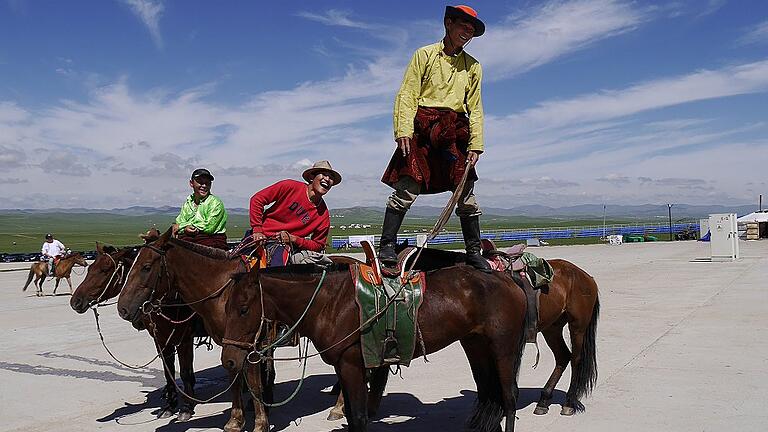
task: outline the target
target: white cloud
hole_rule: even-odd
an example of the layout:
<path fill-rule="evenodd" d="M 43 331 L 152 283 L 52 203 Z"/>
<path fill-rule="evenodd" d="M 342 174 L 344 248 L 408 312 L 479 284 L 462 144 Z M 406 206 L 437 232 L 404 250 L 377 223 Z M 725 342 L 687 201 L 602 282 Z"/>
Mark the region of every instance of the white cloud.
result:
<path fill-rule="evenodd" d="M 748 29 L 745 33 L 738 41 L 742 44 L 763 44 L 768 43 L 768 20 L 767 20 L 753 26 Z"/>
<path fill-rule="evenodd" d="M 101 207 L 135 205 L 178 205 L 187 192 L 188 171 L 198 166 L 210 167 L 216 177 L 214 193 L 220 193 L 229 207 L 246 207 L 248 198 L 257 189 L 286 176 L 296 178 L 314 160 L 329 159 L 345 178 L 328 197 L 330 206 L 381 205 L 390 190 L 378 180 L 394 148 L 390 123 L 392 100 L 409 53 L 402 39 L 394 40 L 390 50 L 369 51 L 369 61 L 348 66 L 343 75 L 320 81 L 306 81 L 292 88 L 261 92 L 236 105 L 212 102 L 213 84 L 175 92 L 160 88 L 140 92 L 130 87 L 127 78 L 93 89 L 83 101 L 60 101 L 44 109 L 26 109 L 13 102 L 0 102 L 0 166 L 13 169 L 28 163 L 33 148 L 45 153 L 59 148 L 68 156 L 57 162 L 71 174 L 57 179 L 62 190 L 78 191 L 65 199 L 49 196 L 49 185 L 30 176 L 30 183 L 12 185 L 10 195 L 29 196 L 29 201 L 0 201 L 7 205 L 25 207 L 63 205 Z M 481 159 L 477 193 L 485 206 L 512 206 L 520 201 L 541 204 L 599 202 L 607 198 L 635 202 L 672 194 L 687 194 L 694 188 L 712 198 L 744 196 L 730 191 L 739 181 L 752 181 L 749 169 L 768 164 L 765 142 L 740 139 L 746 131 L 765 131 L 766 124 L 736 124 L 716 126 L 718 112 L 699 119 L 688 115 L 644 122 L 636 114 L 707 99 L 762 92 L 768 90 L 768 60 L 694 72 L 560 100 L 550 100 L 512 114 L 486 112 L 487 153 Z M 629 31 L 654 18 L 654 11 L 639 9 L 636 3 L 602 0 L 581 0 L 573 2 L 550 2 L 496 24 L 488 23 L 492 31 L 473 42 L 470 51 L 481 59 L 486 72 L 496 79 L 508 78 Z M 757 151 L 732 178 L 699 184 L 675 183 L 675 179 L 707 179 L 714 158 L 737 163 L 728 151 Z M 302 16 L 327 24 L 374 31 L 377 25 L 354 20 L 351 14 L 331 12 L 314 16 L 306 12 Z M 132 5 L 154 5 L 154 25 L 158 39 L 162 2 L 126 2 Z M 420 203 L 442 205 L 447 197 L 420 197 Z M 633 187 L 614 188 L 624 177 Z"/>
<path fill-rule="evenodd" d="M 5 145 L 0 144 L 0 168 L 5 169 L 13 169 L 19 167 L 26 159 L 26 155 L 24 151 L 16 148 Z"/>
<path fill-rule="evenodd" d="M 122 0 L 142 22 L 147 28 L 155 44 L 158 48 L 162 48 L 163 44 L 163 41 L 159 25 L 159 21 L 164 10 L 164 5 L 162 0 Z"/>
<path fill-rule="evenodd" d="M 330 26 L 351 27 L 349 28 L 369 29 L 375 26 L 361 21 L 356 21 L 350 18 L 351 12 L 342 10 L 330 9 L 321 14 L 304 11 L 298 13 L 298 16 Z"/>
<path fill-rule="evenodd" d="M 28 183 L 29 181 L 28 179 L 14 178 L 0 178 L 0 184 L 15 184 Z"/>
<path fill-rule="evenodd" d="M 472 41 L 468 51 L 481 62 L 485 74 L 490 80 L 506 78 L 525 72 L 562 56 L 571 54 L 599 41 L 633 30 L 650 17 L 649 12 L 636 8 L 630 3 L 614 0 L 578 0 L 571 2 L 550 1 L 521 16 L 513 15 L 500 25 L 496 25 L 485 35 Z"/>
<path fill-rule="evenodd" d="M 631 181 L 629 177 L 614 173 L 610 173 L 610 174 L 596 179 L 597 181 L 604 182 L 618 186 L 629 184 Z"/>
<path fill-rule="evenodd" d="M 566 100 L 556 100 L 544 102 L 535 107 L 499 120 L 512 130 L 548 129 L 586 122 L 602 121 L 626 116 L 649 110 L 698 101 L 750 93 L 759 93 L 768 91 L 768 59 L 756 62 L 726 67 L 718 70 L 703 70 L 679 77 L 658 79 L 619 90 L 607 90 Z"/>

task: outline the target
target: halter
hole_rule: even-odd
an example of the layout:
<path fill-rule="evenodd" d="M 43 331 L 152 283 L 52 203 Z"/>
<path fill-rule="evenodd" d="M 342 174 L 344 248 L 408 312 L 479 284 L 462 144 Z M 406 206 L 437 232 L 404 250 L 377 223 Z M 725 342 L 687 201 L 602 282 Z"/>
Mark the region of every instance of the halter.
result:
<path fill-rule="evenodd" d="M 106 293 L 109 289 L 113 282 L 120 283 L 125 275 L 124 266 L 122 261 L 116 261 L 110 254 L 106 253 L 105 254 L 112 262 L 115 268 L 106 284 L 104 288 L 101 292 L 96 299 L 89 302 L 88 307 L 97 307 L 104 306 L 99 304 Z M 116 280 L 115 277 L 118 273 L 120 274 Z"/>

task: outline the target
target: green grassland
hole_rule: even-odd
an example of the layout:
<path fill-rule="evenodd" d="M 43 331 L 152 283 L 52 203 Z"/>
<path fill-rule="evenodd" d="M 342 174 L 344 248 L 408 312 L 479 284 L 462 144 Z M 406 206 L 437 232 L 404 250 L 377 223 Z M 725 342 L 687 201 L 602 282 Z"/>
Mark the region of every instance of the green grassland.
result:
<path fill-rule="evenodd" d="M 128 216 L 103 213 L 53 213 L 39 214 L 11 213 L 0 215 L 0 253 L 23 253 L 39 251 L 46 233 L 50 232 L 72 250 L 82 251 L 95 249 L 95 241 L 121 246 L 141 243 L 138 235 L 154 227 L 164 232 L 174 220 L 174 216 L 169 214 L 157 214 L 137 216 Z M 594 225 L 602 225 L 602 219 L 578 219 L 515 217 L 500 217 L 489 215 L 480 219 L 483 230 L 537 227 L 564 227 Z M 363 215 L 356 217 L 350 214 L 343 218 L 335 217 L 331 219 L 331 235 L 341 236 L 367 234 L 380 234 L 381 214 L 377 219 L 375 215 Z M 240 239 L 248 226 L 248 216 L 243 214 L 230 214 L 228 224 L 228 236 L 231 242 Z M 422 232 L 431 228 L 434 223 L 434 218 L 408 216 L 400 232 Z M 575 244 L 598 243 L 599 239 L 574 239 L 552 240 L 549 244 Z M 371 224 L 370 228 L 340 230 L 340 226 L 356 223 Z M 445 228 L 449 231 L 461 231 L 457 220 L 454 216 Z M 614 219 L 605 221 L 608 224 L 625 223 L 629 220 Z"/>

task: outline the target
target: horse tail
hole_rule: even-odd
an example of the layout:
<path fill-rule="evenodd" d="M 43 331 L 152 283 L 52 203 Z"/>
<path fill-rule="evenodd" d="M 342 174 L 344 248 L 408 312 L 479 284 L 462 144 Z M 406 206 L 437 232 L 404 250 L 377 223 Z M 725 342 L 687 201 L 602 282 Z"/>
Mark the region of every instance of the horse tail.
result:
<path fill-rule="evenodd" d="M 32 281 L 34 276 L 34 272 L 33 268 L 30 268 L 28 278 L 22 290 L 22 291 L 26 291 L 29 285 Z"/>
<path fill-rule="evenodd" d="M 574 386 L 574 391 L 575 399 L 579 400 L 582 396 L 586 396 L 590 394 L 597 380 L 598 373 L 597 368 L 596 338 L 597 322 L 599 317 L 600 307 L 599 296 L 596 295 L 595 304 L 593 308 L 591 320 L 586 329 L 582 345 L 581 356 L 581 360 L 577 368 L 571 372 L 575 375 Z"/>
<path fill-rule="evenodd" d="M 479 400 L 474 409 L 474 411 L 467 424 L 470 429 L 482 432 L 494 432 L 499 431 L 499 424 L 506 414 L 504 406 L 503 391 L 500 385 L 499 373 L 497 369 L 493 368 L 488 371 L 490 378 L 487 382 L 489 394 L 486 400 Z M 521 368 L 523 355 L 526 343 L 525 333 L 531 320 L 526 311 L 527 305 L 523 294 L 523 315 L 522 326 L 520 327 L 517 340 L 511 342 L 515 344 L 516 350 L 514 353 L 512 373 L 513 381 L 515 387 L 514 398 L 514 404 L 517 405 L 518 389 L 518 382 L 519 372 Z M 519 288 L 515 287 L 521 294 L 523 293 Z"/>

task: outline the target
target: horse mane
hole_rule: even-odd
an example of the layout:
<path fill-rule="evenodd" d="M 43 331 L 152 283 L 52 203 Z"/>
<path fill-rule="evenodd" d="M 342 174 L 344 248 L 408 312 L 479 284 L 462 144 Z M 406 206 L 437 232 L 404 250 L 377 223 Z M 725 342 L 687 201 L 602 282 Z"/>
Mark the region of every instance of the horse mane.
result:
<path fill-rule="evenodd" d="M 227 251 L 220 249 L 202 245 L 174 238 L 170 238 L 168 241 L 173 244 L 209 258 L 220 260 L 229 260 L 230 256 Z"/>

